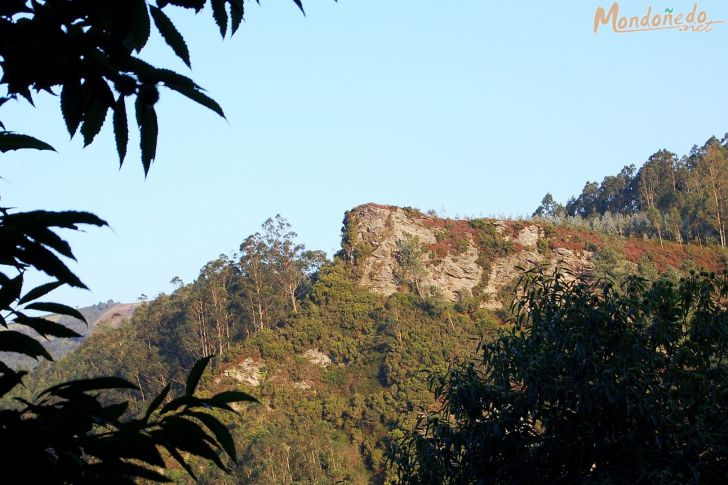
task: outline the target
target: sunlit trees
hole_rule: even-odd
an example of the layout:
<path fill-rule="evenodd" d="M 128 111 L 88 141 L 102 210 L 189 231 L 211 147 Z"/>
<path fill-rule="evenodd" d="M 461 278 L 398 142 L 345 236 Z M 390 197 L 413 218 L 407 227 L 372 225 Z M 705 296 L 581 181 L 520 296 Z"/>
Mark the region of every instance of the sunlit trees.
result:
<path fill-rule="evenodd" d="M 298 311 L 297 300 L 305 289 L 310 275 L 316 272 L 326 260 L 325 254 L 318 250 L 306 250 L 305 245 L 296 243 L 297 234 L 291 230 L 291 225 L 278 214 L 274 219 L 269 219 L 263 224 L 264 238 L 269 249 L 271 269 L 274 274 L 273 282 L 286 297 L 291 309 L 294 313 Z"/>
<path fill-rule="evenodd" d="M 431 377 L 436 398 L 443 403 L 441 412 L 422 415 L 418 425 L 404 436 L 392 458 L 403 483 L 659 483 L 724 483 L 727 475 L 728 437 L 728 302 L 728 275 L 695 274 L 676 285 L 664 279 L 651 285 L 633 276 L 619 289 L 608 283 L 591 283 L 533 272 L 526 275 L 522 283 L 525 295 L 517 305 L 513 329 L 494 341 L 482 343 L 476 360 Z"/>
<path fill-rule="evenodd" d="M 248 310 L 254 329 L 259 330 L 270 325 L 276 317 L 275 312 L 285 308 L 293 312 L 297 311 L 297 301 L 311 276 L 326 260 L 323 251 L 307 251 L 304 245 L 295 242 L 296 234 L 285 219 L 278 215 L 273 219 L 267 219 L 262 226 L 262 232 L 248 236 L 241 245 L 238 264 L 241 275 L 239 297 Z"/>
<path fill-rule="evenodd" d="M 726 219 L 728 215 L 728 150 L 719 143 L 717 139 L 713 138 L 706 145 L 696 167 L 697 174 L 706 192 L 704 196 L 705 206 L 709 222 L 718 234 L 721 246 L 726 247 Z"/>
<path fill-rule="evenodd" d="M 634 165 L 624 167 L 618 175 L 605 177 L 601 184 L 590 182 L 586 184 L 580 195 L 569 200 L 566 206 L 567 216 L 591 217 L 604 216 L 608 213 L 628 216 L 647 217 L 650 224 L 646 231 L 635 231 L 637 236 L 655 236 L 661 240 L 666 237 L 679 243 L 694 240 L 701 244 L 712 242 L 726 247 L 726 219 L 728 212 L 728 151 L 725 137 L 722 142 L 713 136 L 702 146 L 695 146 L 689 154 L 679 159 L 675 154 L 666 150 L 660 150 L 653 154 L 637 172 Z M 545 201 L 552 205 L 553 201 L 544 200 L 534 215 L 539 215 L 546 210 Z"/>

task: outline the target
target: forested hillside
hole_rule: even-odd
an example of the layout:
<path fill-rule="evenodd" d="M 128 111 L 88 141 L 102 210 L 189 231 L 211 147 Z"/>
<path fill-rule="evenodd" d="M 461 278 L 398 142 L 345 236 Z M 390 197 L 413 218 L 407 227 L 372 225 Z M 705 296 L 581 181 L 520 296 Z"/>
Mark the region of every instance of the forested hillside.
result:
<path fill-rule="evenodd" d="M 200 386 L 209 393 L 240 388 L 258 397 L 262 404 L 240 407 L 240 417 L 227 422 L 240 451 L 238 465 L 229 476 L 212 466 L 196 461 L 203 483 L 382 483 L 392 472 L 385 464 L 393 445 L 422 414 L 439 408 L 426 382 L 431 372 L 443 372 L 456 363 L 468 362 L 479 344 L 509 330 L 509 306 L 518 276 L 514 265 L 531 261 L 547 265 L 566 260 L 579 264 L 586 277 L 621 280 L 634 273 L 649 279 L 663 277 L 676 281 L 680 276 L 701 268 L 717 271 L 726 267 L 726 253 L 718 247 L 703 248 L 693 245 L 614 235 L 542 221 L 449 220 L 427 215 L 415 210 L 368 204 L 346 213 L 341 252 L 331 261 L 298 243 L 290 226 L 280 215 L 263 223 L 262 231 L 244 239 L 238 251 L 205 264 L 196 280 L 187 284 L 176 278 L 176 289 L 141 305 L 127 323 L 97 333 L 55 365 L 44 364 L 35 372 L 27 394 L 63 379 L 112 374 L 125 377 L 142 389 L 130 395 L 132 413 L 141 410 L 167 383 L 181 391 L 188 371 L 198 357 L 216 355 Z M 482 268 L 471 292 L 464 288 L 446 294 L 436 285 L 452 283 L 437 271 L 454 273 L 457 264 L 472 264 Z M 383 293 L 372 281 L 377 281 L 377 270 L 393 278 L 394 290 Z M 485 309 L 490 285 L 497 288 L 498 308 Z M 181 469 L 171 469 L 169 477 L 182 483 L 189 479 Z"/>
<path fill-rule="evenodd" d="M 244 408 L 239 421 L 229 423 L 241 451 L 239 467 L 228 477 L 209 466 L 202 474 L 206 483 L 289 483 L 293 481 L 361 483 L 384 480 L 386 451 L 401 419 L 411 424 L 419 411 L 434 406 L 423 370 L 445 370 L 451 361 L 471 356 L 479 338 L 492 335 L 499 324 L 495 317 L 472 300 L 453 305 L 434 298 L 423 298 L 411 293 L 399 293 L 388 298 L 373 293 L 356 284 L 351 266 L 341 259 L 323 264 L 321 253 L 310 252 L 293 241 L 294 236 L 281 217 L 265 223 L 263 231 L 244 240 L 239 253 L 210 262 L 202 270 L 197 280 L 142 305 L 128 324 L 96 334 L 77 351 L 53 366 L 45 365 L 35 374 L 36 389 L 60 379 L 107 374 L 124 375 L 143 390 L 130 397 L 137 410 L 169 382 L 181 388 L 187 371 L 199 356 L 216 354 L 212 371 L 202 384 L 210 391 L 242 387 L 259 398 L 263 404 Z M 171 477 L 182 482 L 187 479 L 181 471 Z"/>
<path fill-rule="evenodd" d="M 605 177 L 601 183 L 587 181 L 579 197 L 573 197 L 564 205 L 555 201 L 549 192 L 533 215 L 554 219 L 560 222 L 570 219 L 572 224 L 580 224 L 598 231 L 616 234 L 652 237 L 660 241 L 671 240 L 679 243 L 690 241 L 700 244 L 716 243 L 725 248 L 728 222 L 728 134 L 721 139 L 712 137 L 701 146 L 694 146 L 690 153 L 681 157 L 665 149 L 660 150 L 653 154 L 638 170 L 634 164 L 624 167 L 619 174 Z"/>

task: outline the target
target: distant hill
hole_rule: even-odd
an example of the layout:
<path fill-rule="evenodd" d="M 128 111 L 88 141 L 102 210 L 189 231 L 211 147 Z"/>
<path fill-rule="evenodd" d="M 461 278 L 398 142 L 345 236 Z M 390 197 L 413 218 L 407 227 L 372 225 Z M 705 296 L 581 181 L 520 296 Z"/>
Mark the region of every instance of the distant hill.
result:
<path fill-rule="evenodd" d="M 68 353 L 77 349 L 82 343 L 87 338 L 98 328 L 106 327 L 115 328 L 119 326 L 123 320 L 130 319 L 134 311 L 141 303 L 118 303 L 110 300 L 105 303 L 101 302 L 91 306 L 77 309 L 86 319 L 88 324 L 72 317 L 60 315 L 48 315 L 44 317 L 64 325 L 80 334 L 82 338 L 68 339 L 60 339 L 51 337 L 47 340 L 39 336 L 25 326 L 11 326 L 15 330 L 32 335 L 39 338 L 54 359 L 58 360 Z M 2 360 L 16 369 L 31 369 L 38 365 L 38 361 L 28 357 L 15 354 L 1 353 Z"/>

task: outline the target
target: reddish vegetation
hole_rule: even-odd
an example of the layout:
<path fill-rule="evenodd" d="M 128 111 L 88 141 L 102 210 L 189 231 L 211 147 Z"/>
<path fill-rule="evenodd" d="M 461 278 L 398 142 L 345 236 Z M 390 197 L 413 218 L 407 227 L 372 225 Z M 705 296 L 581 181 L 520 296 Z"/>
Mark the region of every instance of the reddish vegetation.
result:
<path fill-rule="evenodd" d="M 452 245 L 445 241 L 439 242 L 439 241 L 429 245 L 428 247 L 434 254 L 436 258 L 443 258 L 452 252 L 454 253 L 455 251 Z"/>
<path fill-rule="evenodd" d="M 508 238 L 509 237 L 514 239 L 518 237 L 519 233 L 531 223 L 519 220 L 504 220 L 501 221 L 503 229 L 501 236 Z"/>
<path fill-rule="evenodd" d="M 602 248 L 605 244 L 603 236 L 597 233 L 591 232 L 586 230 L 557 226 L 555 229 L 556 235 L 549 238 L 549 246 L 551 249 L 562 248 L 574 251 L 592 250 L 595 248 Z"/>
<path fill-rule="evenodd" d="M 647 256 L 657 267 L 659 271 L 664 271 L 670 266 L 679 269 L 686 260 L 692 260 L 695 264 L 696 268 L 711 271 L 722 271 L 725 267 L 720 252 L 717 248 L 707 247 L 700 248 L 693 245 L 681 245 L 671 242 L 664 242 L 662 246 L 655 240 L 629 239 L 622 244 L 622 250 L 626 258 L 637 264 L 643 256 Z"/>
<path fill-rule="evenodd" d="M 450 254 L 458 254 L 475 238 L 476 232 L 466 220 L 442 219 L 425 216 L 419 220 L 426 226 L 437 234 L 438 241 L 428 246 L 439 259 Z"/>
<path fill-rule="evenodd" d="M 725 258 L 718 247 L 703 247 L 666 242 L 661 245 L 659 241 L 633 238 L 622 240 L 608 238 L 602 234 L 582 229 L 570 228 L 562 226 L 546 228 L 548 244 L 551 249 L 562 248 L 574 251 L 597 251 L 610 245 L 631 262 L 639 263 L 640 259 L 646 256 L 656 265 L 659 271 L 665 271 L 669 265 L 679 270 L 685 261 L 690 260 L 694 262 L 696 268 L 719 272 L 726 269 Z M 427 215 L 415 209 L 404 208 L 410 217 L 417 220 L 437 234 L 438 241 L 428 246 L 438 258 L 460 254 L 463 248 L 472 241 L 477 241 L 477 232 L 468 220 L 445 219 Z M 508 238 L 516 238 L 520 231 L 530 223 L 523 221 L 500 221 L 502 229 L 501 236 Z M 396 211 L 396 206 L 382 205 L 370 203 L 362 206 Z M 519 251 L 525 248 L 513 241 L 513 250 Z"/>

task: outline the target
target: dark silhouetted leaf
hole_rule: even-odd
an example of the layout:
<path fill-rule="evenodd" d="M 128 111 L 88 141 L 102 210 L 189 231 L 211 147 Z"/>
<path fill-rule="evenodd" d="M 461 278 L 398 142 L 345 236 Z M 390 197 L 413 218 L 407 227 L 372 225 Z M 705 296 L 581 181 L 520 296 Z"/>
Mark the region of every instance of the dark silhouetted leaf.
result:
<path fill-rule="evenodd" d="M 0 132 L 0 152 L 6 152 L 14 150 L 27 149 L 45 150 L 54 151 L 56 150 L 50 145 L 29 135 L 20 134 L 4 131 Z"/>
<path fill-rule="evenodd" d="M 148 173 L 156 154 L 158 131 L 157 118 L 153 106 L 148 106 L 144 104 L 137 98 L 135 105 L 136 118 L 140 133 L 140 144 L 143 164 L 145 175 Z"/>
<path fill-rule="evenodd" d="M 75 134 L 83 117 L 83 98 L 80 81 L 75 80 L 64 83 L 61 93 L 60 101 L 62 114 L 67 127 L 68 132 L 71 137 Z"/>
<path fill-rule="evenodd" d="M 222 37 L 224 38 L 227 31 L 227 26 L 228 16 L 225 8 L 226 4 L 226 0 L 211 0 L 211 4 L 213 16 L 215 22 L 218 26 Z"/>
<path fill-rule="evenodd" d="M 113 109 L 113 125 L 117 151 L 119 158 L 119 166 L 123 164 L 127 151 L 129 133 L 128 132 L 128 122 L 126 109 L 125 98 L 120 95 Z"/>
<path fill-rule="evenodd" d="M 145 0 L 133 0 L 131 8 L 132 12 L 131 13 L 132 18 L 130 34 L 131 46 L 138 53 L 146 44 L 150 35 L 151 27 L 147 5 Z"/>
<path fill-rule="evenodd" d="M 213 403 L 226 404 L 236 402 L 253 402 L 258 403 L 259 401 L 254 397 L 244 392 L 240 391 L 226 391 L 217 394 L 207 400 Z"/>
<path fill-rule="evenodd" d="M 174 458 L 195 481 L 197 481 L 197 478 L 189 464 L 187 463 L 177 449 L 171 446 L 167 445 L 165 447 L 170 455 Z"/>
<path fill-rule="evenodd" d="M 236 462 L 236 451 L 233 439 L 228 429 L 221 422 L 211 415 L 203 412 L 190 412 L 189 415 L 201 421 L 214 435 L 218 442 L 232 460 Z"/>
<path fill-rule="evenodd" d="M 24 304 L 28 302 L 39 298 L 49 293 L 63 284 L 59 282 L 50 282 L 52 283 L 47 283 L 34 288 L 25 295 L 19 300 L 19 304 Z"/>
<path fill-rule="evenodd" d="M 193 9 L 198 12 L 204 7 L 207 0 L 161 0 L 157 2 L 160 8 L 168 4 L 179 6 L 184 8 Z"/>
<path fill-rule="evenodd" d="M 222 117 L 225 118 L 224 112 L 217 102 L 216 102 L 198 89 L 171 83 L 164 82 L 165 86 L 170 88 L 213 111 Z"/>
<path fill-rule="evenodd" d="M 119 403 L 106 406 L 103 409 L 103 415 L 108 419 L 113 421 L 117 420 L 125 413 L 129 406 L 129 401 Z"/>
<path fill-rule="evenodd" d="M 53 360 L 51 356 L 41 344 L 33 338 L 19 332 L 10 330 L 0 331 L 0 351 L 7 352 L 12 352 L 22 354 L 36 359 L 41 356 L 51 361 Z"/>
<path fill-rule="evenodd" d="M 20 371 L 16 372 L 8 368 L 8 369 L 3 371 L 0 375 L 0 397 L 4 396 L 11 390 L 21 383 L 24 376 L 27 375 L 27 371 Z"/>
<path fill-rule="evenodd" d="M 25 99 L 34 107 L 35 107 L 31 92 L 28 88 L 23 88 L 16 91 Z"/>
<path fill-rule="evenodd" d="M 52 226 L 76 229 L 78 224 L 82 224 L 93 225 L 99 227 L 108 225 L 107 222 L 92 213 L 81 211 L 71 211 L 49 212 L 42 211 L 50 221 Z"/>
<path fill-rule="evenodd" d="M 70 316 L 87 323 L 85 317 L 77 310 L 69 306 L 62 304 L 50 302 L 37 302 L 28 305 L 24 308 Z"/>
<path fill-rule="evenodd" d="M 75 260 L 72 250 L 69 244 L 59 236 L 51 230 L 44 227 L 36 227 L 26 227 L 26 234 L 36 242 L 46 247 L 54 250 L 62 255 Z"/>
<path fill-rule="evenodd" d="M 201 89 L 192 79 L 168 69 L 154 69 L 153 75 L 155 79 L 169 87 L 174 86 L 178 86 L 196 89 Z"/>
<path fill-rule="evenodd" d="M 82 336 L 66 326 L 60 324 L 43 318 L 25 316 L 27 315 L 20 314 L 15 318 L 14 322 L 32 329 L 39 334 L 45 337 L 50 336 L 61 338 L 77 338 Z"/>
<path fill-rule="evenodd" d="M 108 106 L 105 104 L 94 99 L 84 114 L 83 121 L 80 131 L 84 140 L 84 146 L 90 145 L 103 126 L 108 110 Z"/>
<path fill-rule="evenodd" d="M 212 357 L 213 356 L 209 356 L 198 360 L 193 366 L 187 378 L 186 383 L 186 388 L 185 392 L 187 396 L 193 396 L 194 394 L 200 379 Z"/>
<path fill-rule="evenodd" d="M 92 213 L 80 211 L 63 211 L 57 212 L 38 210 L 4 215 L 2 219 L 17 226 L 46 227 L 59 227 L 77 230 L 77 225 L 82 224 L 94 225 L 99 227 L 107 225 L 107 223 Z"/>
<path fill-rule="evenodd" d="M 294 2 L 298 7 L 304 15 L 305 17 L 305 12 L 303 7 L 302 2 L 301 0 L 293 0 Z"/>
<path fill-rule="evenodd" d="M 29 242 L 18 250 L 17 258 L 24 263 L 28 264 L 43 272 L 57 279 L 61 282 L 79 288 L 87 288 L 75 274 L 71 272 L 63 262 L 50 251 L 39 244 Z"/>
<path fill-rule="evenodd" d="M 106 438 L 95 442 L 93 447 L 87 447 L 88 453 L 101 459 L 105 459 L 111 461 L 119 457 L 126 458 L 136 459 L 155 466 L 164 467 L 164 461 L 157 447 L 158 441 L 144 432 L 128 431 L 123 424 L 122 429 L 117 433 L 110 435 Z M 103 408 L 101 412 L 109 417 L 120 410 L 118 409 L 107 411 L 108 408 Z"/>
<path fill-rule="evenodd" d="M 215 451 L 210 445 L 218 446 L 216 442 L 207 435 L 200 425 L 189 420 L 176 416 L 171 416 L 163 421 L 160 425 L 161 429 L 155 430 L 149 434 L 165 439 L 179 449 L 214 462 L 217 466 L 223 470 L 227 470 Z"/>
<path fill-rule="evenodd" d="M 166 398 L 169 393 L 172 384 L 167 384 L 157 396 L 153 400 L 148 407 L 143 420 L 144 422 L 148 422 L 148 421 L 151 416 L 163 402 Z"/>
<path fill-rule="evenodd" d="M 162 407 L 159 413 L 164 414 L 173 411 L 183 406 L 192 407 L 203 406 L 203 401 L 198 398 L 194 396 L 186 396 L 181 396 L 174 399 Z"/>
<path fill-rule="evenodd" d="M 12 303 L 20 298 L 23 282 L 23 276 L 22 273 L 0 285 L 0 309 L 4 309 L 9 308 Z"/>
<path fill-rule="evenodd" d="M 188 48 L 183 37 L 176 28 L 172 21 L 166 15 L 162 10 L 154 6 L 150 6 L 150 12 L 157 28 L 165 41 L 172 49 L 175 54 L 189 67 L 191 67 L 190 58 Z"/>
<path fill-rule="evenodd" d="M 231 35 L 236 33 L 244 18 L 244 0 L 229 0 L 230 5 L 231 25 Z"/>

